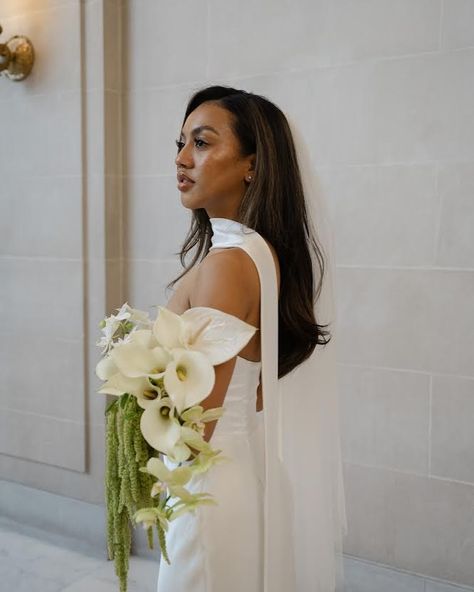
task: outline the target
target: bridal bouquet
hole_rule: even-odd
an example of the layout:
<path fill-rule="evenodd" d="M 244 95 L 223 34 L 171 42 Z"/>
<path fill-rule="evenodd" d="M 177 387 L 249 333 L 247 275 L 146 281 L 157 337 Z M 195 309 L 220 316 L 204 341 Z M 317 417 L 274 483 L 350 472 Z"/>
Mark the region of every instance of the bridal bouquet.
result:
<path fill-rule="evenodd" d="M 193 494 L 185 487 L 195 474 L 207 472 L 216 462 L 227 460 L 204 439 L 205 424 L 222 417 L 225 407 L 206 409 L 200 404 L 212 391 L 215 381 L 214 367 L 234 357 L 248 342 L 257 329 L 234 316 L 210 307 L 192 307 L 179 316 L 161 305 L 155 320 L 151 320 L 146 312 L 131 308 L 126 302 L 116 314 L 101 320 L 102 337 L 96 344 L 102 348 L 102 357 L 96 367 L 96 375 L 105 382 L 97 392 L 117 396 L 106 410 L 106 459 L 105 492 L 107 512 L 107 545 L 109 559 L 114 559 L 116 573 L 120 580 L 120 592 L 126 592 L 131 540 L 131 527 L 140 522 L 147 531 L 148 545 L 153 549 L 153 525 L 157 530 L 162 557 L 170 564 L 166 546 L 166 533 L 169 523 L 188 511 L 193 512 L 198 505 L 217 503 L 211 494 L 202 492 Z M 170 471 L 161 458 L 165 456 L 179 466 Z"/>

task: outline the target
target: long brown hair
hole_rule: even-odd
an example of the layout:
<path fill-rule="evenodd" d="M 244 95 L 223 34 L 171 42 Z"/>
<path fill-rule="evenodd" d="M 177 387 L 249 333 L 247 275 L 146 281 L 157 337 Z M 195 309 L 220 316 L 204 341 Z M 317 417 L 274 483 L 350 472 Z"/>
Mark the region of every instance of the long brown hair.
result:
<path fill-rule="evenodd" d="M 329 325 L 319 325 L 315 320 L 314 306 L 320 294 L 325 266 L 324 257 L 309 224 L 302 182 L 293 139 L 288 121 L 282 111 L 273 103 L 263 96 L 225 86 L 210 86 L 197 91 L 189 100 L 183 120 L 183 126 L 189 114 L 205 101 L 212 101 L 232 113 L 232 128 L 239 141 L 242 156 L 256 154 L 254 181 L 248 185 L 239 207 L 237 220 L 256 231 L 273 245 L 279 259 L 281 279 L 279 301 L 279 363 L 278 378 L 283 377 L 309 357 L 317 345 L 326 345 L 331 339 L 330 332 L 323 329 Z M 207 212 L 203 207 L 192 211 L 191 226 L 179 254 L 181 263 L 185 269 L 180 275 L 167 285 L 169 289 L 198 262 L 206 256 L 211 245 L 212 229 Z M 312 247 L 319 270 L 319 277 L 315 279 L 309 245 Z M 190 264 L 186 267 L 185 256 L 198 245 Z"/>

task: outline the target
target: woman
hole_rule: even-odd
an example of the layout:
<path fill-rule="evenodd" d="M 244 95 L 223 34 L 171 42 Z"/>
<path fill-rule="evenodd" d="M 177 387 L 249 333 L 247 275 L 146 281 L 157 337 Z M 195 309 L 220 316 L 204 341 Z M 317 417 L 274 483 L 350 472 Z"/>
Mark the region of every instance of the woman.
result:
<path fill-rule="evenodd" d="M 298 472 L 291 476 L 282 453 L 281 409 L 278 403 L 279 379 L 286 377 L 285 386 L 307 391 L 308 385 L 298 381 L 293 371 L 311 359 L 317 345 L 327 346 L 331 336 L 315 318 L 314 304 L 319 295 L 324 274 L 324 257 L 311 231 L 301 174 L 292 132 L 283 111 L 262 96 L 224 86 L 211 86 L 194 93 L 187 106 L 177 147 L 176 166 L 182 204 L 192 211 L 192 225 L 180 254 L 183 267 L 186 254 L 196 246 L 192 262 L 170 286 L 181 280 L 167 307 L 178 314 L 197 306 L 215 307 L 246 322 L 258 329 L 239 355 L 216 367 L 215 387 L 201 405 L 206 408 L 224 406 L 226 412 L 218 421 L 206 424 L 205 438 L 233 461 L 219 464 L 202 476 L 194 477 L 189 490 L 212 492 L 220 506 L 201 507 L 171 523 L 167 538 L 171 566 L 161 561 L 157 592 L 279 592 L 319 590 L 329 592 L 337 586 L 327 587 L 335 568 L 324 557 L 324 565 L 317 565 L 321 539 L 321 524 L 314 524 L 314 532 L 298 520 L 297 502 L 300 489 Z M 292 401 L 293 433 L 303 424 L 305 412 Z M 288 446 L 286 462 L 295 463 L 295 446 Z M 297 556 L 300 525 L 304 562 Z M 321 574 L 307 574 L 314 564 Z M 311 507 L 305 507 L 305 515 L 311 516 Z M 319 544 L 312 555 L 311 543 Z M 315 449 L 312 453 L 315 460 L 320 451 Z M 167 459 L 170 468 L 176 466 Z"/>

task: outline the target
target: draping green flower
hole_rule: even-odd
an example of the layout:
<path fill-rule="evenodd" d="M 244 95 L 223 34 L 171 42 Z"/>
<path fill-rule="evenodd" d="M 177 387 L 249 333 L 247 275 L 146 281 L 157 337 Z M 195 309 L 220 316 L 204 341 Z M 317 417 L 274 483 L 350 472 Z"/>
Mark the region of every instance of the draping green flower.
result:
<path fill-rule="evenodd" d="M 191 351 L 180 348 L 173 349 L 172 359 L 168 364 L 164 373 L 164 386 L 180 415 L 186 409 L 200 402 L 208 396 L 214 387 L 215 379 L 215 372 L 213 366 L 205 355 L 197 351 Z"/>
<path fill-rule="evenodd" d="M 181 427 L 179 422 L 174 413 L 174 406 L 172 400 L 168 397 L 163 397 L 149 402 L 149 404 L 144 410 L 140 419 L 140 429 L 145 440 L 156 450 L 168 455 L 173 455 L 175 447 L 181 437 Z"/>
<path fill-rule="evenodd" d="M 210 307 L 192 307 L 180 315 L 174 313 L 164 307 L 158 307 L 159 311 L 153 326 L 153 333 L 160 344 L 170 350 L 176 348 L 182 348 L 203 353 L 214 366 L 227 361 L 239 353 L 258 329 L 235 316 Z"/>

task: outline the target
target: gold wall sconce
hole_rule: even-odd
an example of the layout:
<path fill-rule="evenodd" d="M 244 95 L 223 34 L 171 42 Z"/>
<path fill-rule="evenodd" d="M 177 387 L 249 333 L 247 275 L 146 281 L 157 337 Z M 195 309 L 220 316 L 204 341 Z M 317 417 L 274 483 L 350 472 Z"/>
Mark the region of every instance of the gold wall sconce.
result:
<path fill-rule="evenodd" d="M 0 74 L 14 81 L 20 81 L 25 79 L 31 71 L 34 61 L 34 49 L 32 44 L 27 37 L 15 35 L 9 39 L 6 43 L 0 43 Z M 0 24 L 0 35 L 3 30 Z"/>

